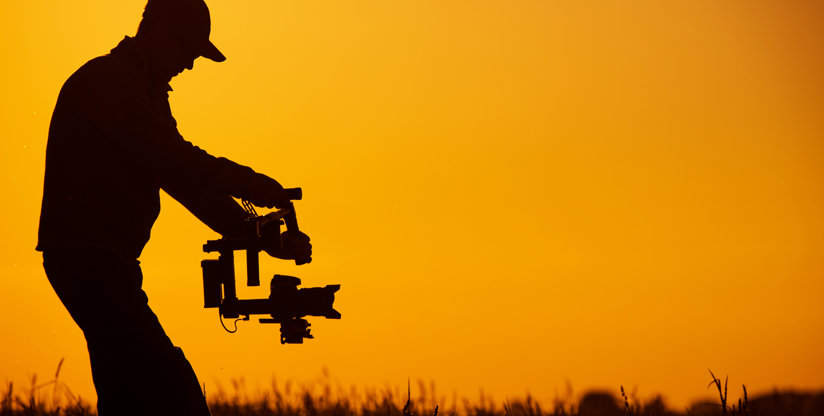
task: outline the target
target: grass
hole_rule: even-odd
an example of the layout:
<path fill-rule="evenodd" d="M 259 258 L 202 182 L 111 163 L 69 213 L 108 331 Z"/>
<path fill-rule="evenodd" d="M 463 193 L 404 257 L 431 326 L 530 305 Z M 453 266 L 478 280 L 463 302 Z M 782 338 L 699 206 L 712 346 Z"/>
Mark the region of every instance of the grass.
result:
<path fill-rule="evenodd" d="M 525 398 L 498 403 L 482 394 L 479 401 L 460 400 L 455 396 L 450 400 L 436 396 L 434 386 L 419 382 L 414 396 L 409 380 L 405 392 L 399 393 L 389 388 L 359 392 L 353 388 L 348 391 L 333 387 L 328 381 L 295 389 L 288 381 L 283 387 L 273 382 L 270 390 L 251 396 L 242 379 L 233 381 L 231 394 L 219 387 L 215 393 L 206 392 L 213 416 L 476 416 L 627 416 L 631 415 L 668 416 L 682 415 L 699 416 L 716 416 L 824 415 L 824 392 L 815 393 L 775 392 L 750 399 L 744 385 L 741 399 L 729 406 L 727 377 L 723 382 L 710 371 L 711 380 L 707 388 L 715 386 L 719 396 L 718 402 L 699 402 L 680 410 L 669 409 L 660 396 L 644 402 L 637 399 L 634 393 L 627 393 L 622 385 L 614 391 L 590 391 L 576 400 L 570 393 L 566 399 L 555 399 L 547 409 L 528 394 Z M 52 380 L 39 384 L 37 377 L 32 377 L 29 386 L 19 389 L 10 381 L 0 395 L 0 416 L 76 416 L 97 415 L 92 404 L 73 394 L 69 388 L 59 380 L 62 359 Z"/>

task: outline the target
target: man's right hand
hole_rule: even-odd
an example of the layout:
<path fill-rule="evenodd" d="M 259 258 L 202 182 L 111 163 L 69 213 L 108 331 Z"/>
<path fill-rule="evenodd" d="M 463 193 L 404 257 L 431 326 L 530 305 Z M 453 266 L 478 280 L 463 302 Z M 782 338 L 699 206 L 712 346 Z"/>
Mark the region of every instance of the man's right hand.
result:
<path fill-rule="evenodd" d="M 281 246 L 278 248 L 268 248 L 264 250 L 273 257 L 283 259 L 293 259 L 299 264 L 311 263 L 312 247 L 309 236 L 299 231 L 295 232 L 287 230 L 281 234 Z"/>
<path fill-rule="evenodd" d="M 290 201 L 283 187 L 277 181 L 262 174 L 256 173 L 250 188 L 250 197 L 245 199 L 257 206 L 269 208 L 283 208 L 288 206 Z"/>

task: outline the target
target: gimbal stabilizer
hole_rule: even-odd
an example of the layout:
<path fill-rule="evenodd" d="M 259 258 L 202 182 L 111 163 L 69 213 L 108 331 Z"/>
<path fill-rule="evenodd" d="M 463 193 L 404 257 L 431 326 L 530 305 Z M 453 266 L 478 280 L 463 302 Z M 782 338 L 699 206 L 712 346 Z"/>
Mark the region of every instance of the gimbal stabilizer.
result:
<path fill-rule="evenodd" d="M 219 252 L 219 258 L 202 261 L 204 292 L 204 308 L 219 307 L 220 317 L 249 319 L 252 314 L 268 315 L 272 317 L 259 319 L 261 323 L 280 323 L 281 343 L 303 343 L 304 338 L 313 338 L 309 329 L 310 324 L 302 317 L 307 316 L 321 316 L 331 319 L 341 319 L 341 314 L 333 308 L 334 295 L 341 285 L 328 285 L 322 288 L 296 288 L 302 282 L 296 277 L 275 274 L 270 283 L 270 297 L 265 299 L 237 299 L 234 266 L 234 251 L 245 250 L 247 261 L 247 286 L 260 286 L 259 269 L 259 252 L 264 249 L 281 247 L 280 225 L 285 223 L 288 231 L 299 232 L 294 205 L 290 202 L 289 206 L 262 216 L 251 214 L 246 220 L 246 234 L 240 238 L 224 237 L 218 240 L 209 240 L 203 247 L 204 252 Z M 303 197 L 300 187 L 286 190 L 289 200 L 299 200 Z M 308 263 L 312 259 L 295 259 L 296 264 Z"/>

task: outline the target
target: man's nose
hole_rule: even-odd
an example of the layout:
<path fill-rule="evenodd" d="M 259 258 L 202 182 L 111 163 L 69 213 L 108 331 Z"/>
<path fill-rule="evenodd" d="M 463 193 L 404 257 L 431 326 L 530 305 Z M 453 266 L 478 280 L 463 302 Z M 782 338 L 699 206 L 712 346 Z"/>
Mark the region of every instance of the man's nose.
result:
<path fill-rule="evenodd" d="M 188 63 L 185 67 L 186 69 L 191 70 L 193 69 L 194 60 L 190 60 L 192 61 L 188 61 Z"/>

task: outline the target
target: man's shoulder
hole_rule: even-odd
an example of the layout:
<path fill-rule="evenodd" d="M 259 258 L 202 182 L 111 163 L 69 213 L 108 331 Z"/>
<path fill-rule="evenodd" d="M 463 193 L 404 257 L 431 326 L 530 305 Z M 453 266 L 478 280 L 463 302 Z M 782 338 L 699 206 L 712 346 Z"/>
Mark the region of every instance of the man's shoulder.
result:
<path fill-rule="evenodd" d="M 74 72 L 67 82 L 67 84 L 74 83 L 92 85 L 103 85 L 127 81 L 134 82 L 139 79 L 140 71 L 133 66 L 109 54 L 91 59 Z"/>
<path fill-rule="evenodd" d="M 61 89 L 58 99 L 58 105 L 71 112 L 82 112 L 86 109 L 104 107 L 113 102 L 125 99 L 136 99 L 141 100 L 145 93 L 139 69 L 111 55 L 105 55 L 91 59 L 74 72 L 67 80 Z"/>

